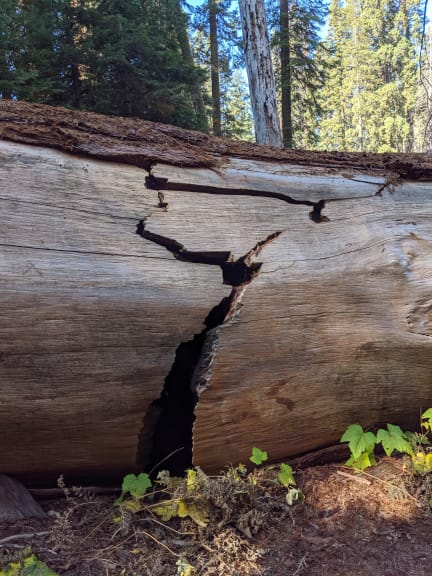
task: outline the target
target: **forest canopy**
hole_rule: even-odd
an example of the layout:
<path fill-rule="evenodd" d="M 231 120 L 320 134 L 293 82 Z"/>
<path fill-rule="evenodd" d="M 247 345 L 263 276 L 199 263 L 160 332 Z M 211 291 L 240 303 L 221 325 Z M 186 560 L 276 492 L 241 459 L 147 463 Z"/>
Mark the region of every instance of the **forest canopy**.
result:
<path fill-rule="evenodd" d="M 50 104 L 114 115 L 138 117 L 238 139 L 253 140 L 253 128 L 237 0 L 194 0 L 191 5 L 175 0 L 0 0 L 0 97 Z M 313 0 L 265 0 L 285 147 L 298 148 L 382 152 L 426 151 L 432 147 L 431 124 L 432 94 L 431 36 L 424 22 L 425 0 L 331 0 L 329 4 Z"/>

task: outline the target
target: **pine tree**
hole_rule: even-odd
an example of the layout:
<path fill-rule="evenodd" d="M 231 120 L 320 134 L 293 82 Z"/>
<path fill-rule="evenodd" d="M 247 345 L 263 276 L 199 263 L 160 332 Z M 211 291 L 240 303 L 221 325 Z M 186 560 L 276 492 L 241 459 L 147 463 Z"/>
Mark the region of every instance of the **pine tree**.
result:
<path fill-rule="evenodd" d="M 209 27 L 210 49 L 211 86 L 212 98 L 212 118 L 213 134 L 217 136 L 221 136 L 221 97 L 220 88 L 219 65 L 219 45 L 217 19 L 218 3 L 214 0 L 209 0 L 208 3 Z"/>
<path fill-rule="evenodd" d="M 3 0 L 1 4 L 0 19 L 0 98 L 11 98 L 14 96 L 15 58 L 14 49 L 19 35 L 16 11 L 16 0 Z"/>
<path fill-rule="evenodd" d="M 288 147 L 301 146 L 313 146 L 316 142 L 315 118 L 320 112 L 316 97 L 318 90 L 323 84 L 325 77 L 319 31 L 324 21 L 326 11 L 321 2 L 314 0 L 279 0 L 279 22 L 278 31 L 274 37 L 274 44 L 278 50 L 279 60 L 278 64 L 282 123 L 284 146 Z"/>
<path fill-rule="evenodd" d="M 345 49 L 348 27 L 342 0 L 332 0 L 330 5 L 329 20 L 329 28 L 327 40 L 327 55 L 324 56 L 328 63 L 326 82 L 319 97 L 321 104 L 325 111 L 320 124 L 320 146 L 326 148 L 348 150 L 346 131 L 350 124 L 350 95 L 346 89 L 347 77 L 347 70 L 345 66 Z"/>
<path fill-rule="evenodd" d="M 60 21 L 59 16 L 62 12 L 65 4 L 65 0 L 41 0 L 37 4 L 28 0 L 15 1 L 15 10 L 13 31 L 14 35 L 10 37 L 10 58 L 13 82 L 12 92 L 14 97 L 51 104 L 61 101 L 65 90 L 65 86 L 62 74 L 64 70 L 62 66 L 62 46 L 57 39 L 60 33 Z"/>
<path fill-rule="evenodd" d="M 29 0 L 3 0 L 1 4 L 3 18 L 0 25 L 0 57 L 3 63 L 0 81 L 0 93 L 4 96 L 51 104 L 82 108 L 110 114 L 131 115 L 198 129 L 205 127 L 205 119 L 199 97 L 203 75 L 187 55 L 187 21 L 178 0 L 40 0 L 36 2 Z"/>
<path fill-rule="evenodd" d="M 414 116 L 414 151 L 419 152 L 432 151 L 432 33 L 431 26 L 429 23 L 425 30 L 420 57 L 420 66 L 417 90 L 417 98 Z"/>
<path fill-rule="evenodd" d="M 176 26 L 185 26 L 185 21 L 178 21 L 178 0 L 101 0 L 93 11 L 91 32 L 87 44 L 90 71 L 87 83 L 85 106 L 98 112 L 140 117 L 194 128 L 202 127 L 202 120 L 196 107 L 196 84 L 200 81 L 197 69 L 183 57 Z"/>
<path fill-rule="evenodd" d="M 383 0 L 379 3 L 368 0 L 348 0 L 344 3 L 337 0 L 332 0 L 330 7 L 329 33 L 327 41 L 329 55 L 327 64 L 330 71 L 329 81 L 322 93 L 322 103 L 325 110 L 320 128 L 320 147 L 329 148 L 384 152 L 389 151 L 411 151 L 414 145 L 414 114 L 416 99 L 416 84 L 419 37 L 419 0 Z"/>
<path fill-rule="evenodd" d="M 195 9 L 193 22 L 194 32 L 194 52 L 196 61 L 208 74 L 207 92 L 208 114 L 213 134 L 225 136 L 232 134 L 235 130 L 234 125 L 230 125 L 230 115 L 226 107 L 228 100 L 228 95 L 234 87 L 232 83 L 235 72 L 243 63 L 241 59 L 239 28 L 239 16 L 237 6 L 229 0 L 207 0 Z"/>
<path fill-rule="evenodd" d="M 177 36 L 183 60 L 192 69 L 199 70 L 195 65 L 188 29 L 188 20 L 178 1 L 175 5 L 176 17 L 180 25 L 176 27 Z M 209 128 L 204 101 L 202 86 L 204 78 L 204 74 L 196 73 L 194 81 L 192 85 L 192 96 L 195 110 L 197 114 L 197 124 L 196 128 L 205 132 L 209 132 Z"/>
<path fill-rule="evenodd" d="M 226 137 L 239 140 L 254 141 L 254 129 L 252 116 L 250 108 L 250 101 L 247 83 L 242 70 L 237 70 L 232 73 L 227 89 L 224 93 L 222 101 L 222 134 Z"/>

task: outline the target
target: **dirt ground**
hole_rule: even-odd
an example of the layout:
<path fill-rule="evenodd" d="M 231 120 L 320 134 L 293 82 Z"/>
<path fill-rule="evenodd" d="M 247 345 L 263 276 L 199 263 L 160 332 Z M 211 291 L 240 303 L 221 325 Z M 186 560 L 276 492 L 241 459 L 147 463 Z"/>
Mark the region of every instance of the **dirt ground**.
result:
<path fill-rule="evenodd" d="M 203 490 L 209 524 L 201 528 L 189 518 L 164 521 L 144 509 L 136 513 L 124 510 L 119 521 L 119 508 L 113 505 L 116 496 L 96 495 L 83 489 L 71 489 L 67 498 L 46 499 L 39 502 L 49 515 L 47 520 L 32 520 L 0 525 L 0 566 L 32 552 L 61 576 L 180 576 L 207 575 L 238 576 L 256 575 L 269 576 L 430 576 L 432 572 L 432 519 L 429 503 L 432 493 L 432 476 L 414 477 L 402 460 L 384 458 L 377 467 L 358 475 L 339 463 L 295 469 L 295 476 L 305 498 L 304 503 L 287 506 L 286 489 L 274 483 L 274 472 L 263 470 L 257 474 L 253 484 L 244 490 L 246 483 L 230 480 L 224 475 L 211 481 Z"/>

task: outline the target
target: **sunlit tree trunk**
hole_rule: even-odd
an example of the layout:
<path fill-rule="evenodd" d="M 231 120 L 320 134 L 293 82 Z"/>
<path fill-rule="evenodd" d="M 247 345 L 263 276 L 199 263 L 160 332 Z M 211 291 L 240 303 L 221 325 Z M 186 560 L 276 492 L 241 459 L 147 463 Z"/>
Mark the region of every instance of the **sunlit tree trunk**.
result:
<path fill-rule="evenodd" d="M 270 46 L 263 0 L 239 0 L 239 4 L 242 24 L 245 54 L 256 138 L 257 143 L 282 146 L 282 138 L 277 107 L 275 81 L 272 63 Z"/>

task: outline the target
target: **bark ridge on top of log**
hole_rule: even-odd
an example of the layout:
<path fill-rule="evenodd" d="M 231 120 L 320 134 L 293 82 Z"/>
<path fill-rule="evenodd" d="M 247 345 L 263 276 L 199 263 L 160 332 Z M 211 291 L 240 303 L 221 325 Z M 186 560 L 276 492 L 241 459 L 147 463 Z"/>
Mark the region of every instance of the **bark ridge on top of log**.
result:
<path fill-rule="evenodd" d="M 328 169 L 353 168 L 371 173 L 378 172 L 391 174 L 395 177 L 419 180 L 432 178 L 432 158 L 425 154 L 399 154 L 395 153 L 373 154 L 365 153 L 298 151 L 214 137 L 198 132 L 132 118 L 109 117 L 92 113 L 31 103 L 0 100 L 0 138 L 22 143 L 51 147 L 68 152 L 89 155 L 97 158 L 128 163 L 148 169 L 157 161 L 183 167 L 216 167 L 225 158 L 239 158 L 309 166 L 324 166 Z"/>

